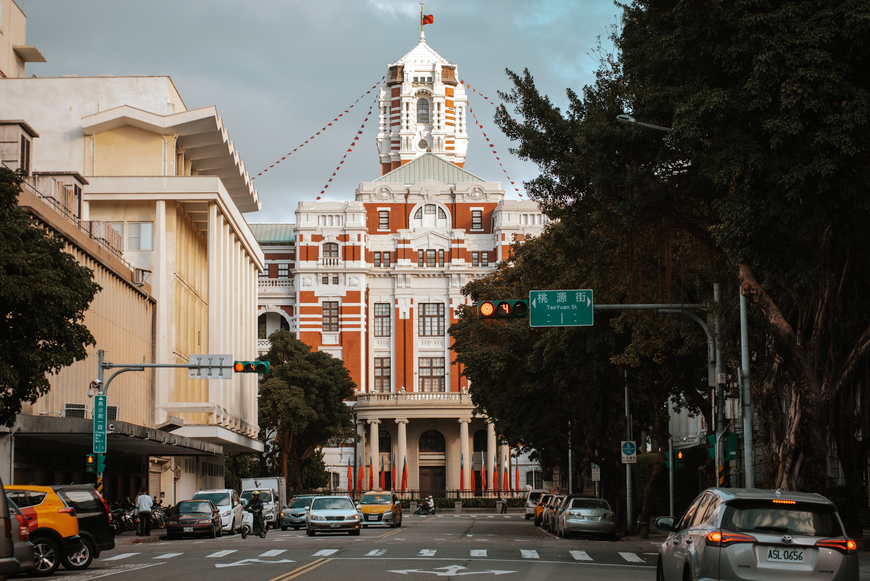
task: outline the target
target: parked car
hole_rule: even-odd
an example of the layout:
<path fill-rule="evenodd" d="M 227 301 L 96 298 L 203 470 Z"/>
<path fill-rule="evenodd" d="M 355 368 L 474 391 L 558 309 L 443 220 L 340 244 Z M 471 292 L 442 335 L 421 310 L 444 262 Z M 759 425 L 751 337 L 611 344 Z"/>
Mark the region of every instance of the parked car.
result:
<path fill-rule="evenodd" d="M 321 496 L 312 498 L 307 517 L 307 536 L 313 536 L 318 532 L 347 532 L 351 535 L 360 535 L 361 517 L 351 498 L 347 496 Z"/>
<path fill-rule="evenodd" d="M 293 527 L 295 531 L 306 526 L 307 520 L 307 511 L 311 501 L 316 495 L 295 496 L 290 502 L 280 513 L 280 527 L 282 531 L 286 531 L 289 527 Z"/>
<path fill-rule="evenodd" d="M 21 524 L 10 510 L 10 504 L 7 500 L 6 495 L 0 495 L 0 581 L 5 581 L 11 576 L 16 574 L 21 571 L 22 566 L 16 557 L 15 536 L 15 529 L 19 529 L 17 530 L 19 538 L 23 532 L 20 530 Z M 0 486 L 2 486 L 2 481 L 0 481 Z M 32 548 L 31 550 L 31 560 L 32 558 Z"/>
<path fill-rule="evenodd" d="M 558 509 L 566 495 L 553 495 L 547 503 L 542 512 L 541 521 L 542 519 L 542 527 L 546 530 L 550 532 L 554 531 L 555 517 L 558 513 Z"/>
<path fill-rule="evenodd" d="M 711 488 L 700 494 L 676 523 L 673 517 L 663 517 L 656 520 L 656 527 L 670 534 L 658 550 L 657 577 L 658 581 L 678 581 L 701 578 L 744 579 L 789 579 L 794 580 L 827 579 L 841 581 L 857 581 L 859 577 L 857 544 L 846 536 L 842 522 L 833 503 L 820 495 L 776 490 Z"/>
<path fill-rule="evenodd" d="M 557 537 L 568 538 L 573 534 L 578 534 L 599 536 L 609 540 L 615 540 L 617 536 L 615 514 L 606 500 L 587 495 L 572 495 L 565 498 L 557 517 L 554 527 Z"/>
<path fill-rule="evenodd" d="M 7 499 L 10 516 L 14 556 L 18 562 L 20 569 L 25 571 L 34 567 L 34 547 L 29 539 L 31 523 L 14 503 L 13 501 Z M 36 525 L 34 519 L 33 524 L 34 529 Z"/>
<path fill-rule="evenodd" d="M 226 532 L 231 536 L 242 527 L 243 508 L 239 496 L 234 489 L 212 489 L 197 491 L 193 496 L 193 500 L 210 500 L 220 511 L 222 523 L 222 531 Z"/>
<path fill-rule="evenodd" d="M 534 517 L 534 526 L 541 526 L 542 522 L 542 514 L 544 509 L 549 501 L 553 496 L 553 494 L 546 493 L 541 496 L 536 504 L 535 508 Z"/>
<path fill-rule="evenodd" d="M 530 490 L 526 492 L 525 505 L 525 516 L 526 520 L 535 517 L 535 508 L 540 498 L 545 492 L 542 490 Z"/>
<path fill-rule="evenodd" d="M 48 486 L 22 485 L 4 486 L 7 499 L 12 499 L 27 519 L 36 521 L 36 526 L 30 533 L 30 541 L 34 546 L 34 568 L 27 572 L 38 577 L 54 574 L 64 558 L 69 559 L 84 550 L 84 544 L 80 535 L 75 509 L 67 505 L 54 489 Z"/>
<path fill-rule="evenodd" d="M 222 521 L 220 509 L 209 500 L 205 499 L 179 501 L 173 508 L 166 524 L 166 538 L 170 540 L 179 538 L 186 535 L 203 535 L 213 538 L 222 536 Z"/>
<path fill-rule="evenodd" d="M 91 564 L 92 560 L 99 557 L 102 551 L 112 550 L 115 546 L 115 535 L 111 510 L 101 495 L 90 485 L 54 485 L 53 488 L 68 506 L 72 507 L 75 511 L 79 526 L 79 534 L 82 539 L 84 547 L 81 551 L 69 557 L 62 557 L 62 563 L 66 569 L 73 570 L 85 569 Z"/>
<path fill-rule="evenodd" d="M 362 515 L 364 528 L 370 525 L 387 525 L 393 528 L 401 527 L 402 523 L 402 510 L 401 501 L 392 493 L 387 491 L 383 492 L 367 492 L 361 497 L 357 506 Z"/>

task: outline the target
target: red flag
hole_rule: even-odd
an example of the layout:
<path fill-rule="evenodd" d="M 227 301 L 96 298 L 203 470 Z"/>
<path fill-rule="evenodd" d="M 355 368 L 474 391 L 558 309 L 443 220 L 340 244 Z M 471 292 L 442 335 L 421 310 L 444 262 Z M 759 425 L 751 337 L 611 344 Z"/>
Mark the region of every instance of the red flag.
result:
<path fill-rule="evenodd" d="M 509 473 L 508 458 L 505 456 L 503 465 L 504 467 L 504 473 L 503 490 L 509 492 L 510 490 Z"/>
<path fill-rule="evenodd" d="M 379 484 L 381 490 L 385 490 L 385 478 L 384 465 L 383 456 L 381 456 L 381 464 Z"/>
<path fill-rule="evenodd" d="M 407 457 L 405 454 L 401 484 L 401 491 L 403 494 L 407 486 L 408 475 L 407 472 Z"/>
<path fill-rule="evenodd" d="M 434 23 L 434 16 L 431 14 L 427 15 L 422 16 L 422 25 L 430 24 Z"/>
<path fill-rule="evenodd" d="M 519 478 L 520 480 L 519 466 L 517 463 L 515 466 L 515 492 L 519 492 Z"/>
<path fill-rule="evenodd" d="M 368 489 L 373 491 L 374 487 L 373 476 L 375 469 L 375 467 L 372 460 L 371 453 L 370 455 L 370 459 L 369 480 L 369 484 Z"/>
<path fill-rule="evenodd" d="M 348 462 L 347 478 L 348 480 L 348 488 L 352 493 L 354 492 L 352 468 L 351 459 L 349 455 Z"/>
<path fill-rule="evenodd" d="M 461 458 L 460 479 L 460 491 L 464 491 L 464 456 L 461 452 Z"/>
<path fill-rule="evenodd" d="M 362 461 L 362 457 L 359 460 L 359 465 L 357 477 L 357 490 L 361 493 L 363 489 L 364 479 L 364 469 Z"/>
<path fill-rule="evenodd" d="M 482 491 L 486 491 L 487 485 L 486 477 L 485 460 L 485 453 L 483 453 L 481 460 L 480 478 L 482 489 Z"/>
<path fill-rule="evenodd" d="M 493 490 L 497 492 L 499 489 L 499 473 L 497 464 L 497 460 L 496 459 L 496 463 L 493 469 Z"/>

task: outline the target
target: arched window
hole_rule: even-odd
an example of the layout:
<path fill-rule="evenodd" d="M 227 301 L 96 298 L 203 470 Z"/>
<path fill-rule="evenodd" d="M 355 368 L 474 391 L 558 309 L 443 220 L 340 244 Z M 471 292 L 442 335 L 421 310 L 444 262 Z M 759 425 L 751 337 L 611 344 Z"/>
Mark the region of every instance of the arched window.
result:
<path fill-rule="evenodd" d="M 391 438 L 390 433 L 384 430 L 378 430 L 379 453 L 391 453 Z"/>
<path fill-rule="evenodd" d="M 483 452 L 486 450 L 487 438 L 487 432 L 484 430 L 479 430 L 474 433 L 473 440 L 473 452 Z"/>
<path fill-rule="evenodd" d="M 323 246 L 324 257 L 331 258 L 329 257 L 336 258 L 340 255 L 338 253 L 339 251 L 339 247 L 337 243 L 325 243 Z"/>
<path fill-rule="evenodd" d="M 422 206 L 416 210 L 414 217 L 416 219 L 422 219 L 423 208 Z"/>
<path fill-rule="evenodd" d="M 419 98 L 417 104 L 417 123 L 424 124 L 429 124 L 429 103 L 427 99 L 423 98 Z"/>
<path fill-rule="evenodd" d="M 288 323 L 287 320 L 282 317 L 281 316 L 280 323 L 280 329 L 283 330 L 289 331 L 290 328 Z"/>
<path fill-rule="evenodd" d="M 446 445 L 444 436 L 436 430 L 428 430 L 421 435 L 419 441 L 419 452 L 435 452 L 446 453 Z"/>

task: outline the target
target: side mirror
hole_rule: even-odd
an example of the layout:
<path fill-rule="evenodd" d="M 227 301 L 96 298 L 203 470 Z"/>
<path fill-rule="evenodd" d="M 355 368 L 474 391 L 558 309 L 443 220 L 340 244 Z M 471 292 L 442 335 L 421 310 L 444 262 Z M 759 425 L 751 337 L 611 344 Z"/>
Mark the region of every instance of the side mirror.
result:
<path fill-rule="evenodd" d="M 655 520 L 655 524 L 656 528 L 662 531 L 666 532 L 670 532 L 675 531 L 675 519 L 672 517 L 661 517 Z"/>
<path fill-rule="evenodd" d="M 361 507 L 361 506 L 358 502 L 356 505 L 356 509 L 360 509 Z"/>

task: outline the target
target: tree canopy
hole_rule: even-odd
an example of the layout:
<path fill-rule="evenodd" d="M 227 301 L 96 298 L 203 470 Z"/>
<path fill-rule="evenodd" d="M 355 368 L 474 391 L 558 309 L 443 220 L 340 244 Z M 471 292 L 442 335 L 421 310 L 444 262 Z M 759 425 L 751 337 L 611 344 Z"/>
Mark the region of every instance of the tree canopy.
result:
<path fill-rule="evenodd" d="M 270 350 L 263 359 L 270 361 L 270 372 L 260 384 L 260 428 L 269 436 L 268 461 L 279 468 L 279 473 L 286 478 L 288 483 L 300 490 L 319 481 L 314 469 L 319 457 L 314 453 L 335 438 L 342 438 L 353 434 L 351 409 L 344 401 L 354 396 L 355 385 L 342 361 L 324 352 L 312 352 L 310 347 L 284 329 L 270 334 Z"/>
<path fill-rule="evenodd" d="M 18 206 L 22 177 L 5 168 L 0 168 L 0 308 L 3 314 L 0 318 L 0 412 L 0 422 L 12 426 L 24 402 L 32 403 L 50 390 L 48 375 L 87 357 L 86 347 L 95 344 L 95 340 L 84 324 L 84 315 L 100 288 L 94 281 L 92 271 L 76 262 L 74 257 L 65 251 L 66 242 L 38 225 L 26 211 Z"/>

